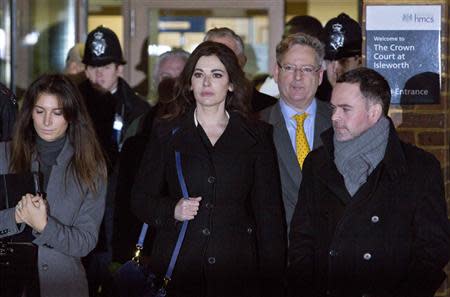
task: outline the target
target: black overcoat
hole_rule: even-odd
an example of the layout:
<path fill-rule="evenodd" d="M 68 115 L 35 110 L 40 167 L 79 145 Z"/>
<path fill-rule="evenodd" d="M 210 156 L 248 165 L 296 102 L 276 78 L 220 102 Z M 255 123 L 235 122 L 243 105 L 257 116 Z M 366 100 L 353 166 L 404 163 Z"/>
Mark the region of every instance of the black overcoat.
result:
<path fill-rule="evenodd" d="M 131 209 L 138 217 L 156 228 L 156 236 L 151 257 L 151 267 L 159 277 L 164 276 L 181 224 L 174 219 L 175 204 L 182 197 L 175 166 L 175 149 L 181 153 L 182 167 L 190 197 L 202 196 L 198 214 L 190 223 L 169 287 L 169 296 L 262 296 L 262 291 L 272 295 L 282 296 L 282 281 L 286 259 L 286 247 L 285 228 L 277 164 L 270 126 L 261 122 L 252 122 L 231 111 L 230 120 L 224 132 L 213 147 L 202 129 L 194 124 L 193 110 L 189 110 L 180 120 L 155 126 L 132 191 Z M 173 136 L 172 128 L 179 128 Z M 277 290 L 275 295 L 268 289 Z"/>
<path fill-rule="evenodd" d="M 310 153 L 304 162 L 304 175 L 300 189 L 299 198 L 291 225 L 289 256 L 290 263 L 289 274 L 290 296 L 390 296 L 394 297 L 433 296 L 446 276 L 442 271 L 450 256 L 450 237 L 443 183 L 439 162 L 430 154 L 418 148 L 400 141 L 391 122 L 387 148 L 384 158 L 368 178 L 367 182 L 351 197 L 346 189 L 342 175 L 338 172 L 333 159 L 333 132 L 331 128 L 322 134 L 324 146 Z"/>

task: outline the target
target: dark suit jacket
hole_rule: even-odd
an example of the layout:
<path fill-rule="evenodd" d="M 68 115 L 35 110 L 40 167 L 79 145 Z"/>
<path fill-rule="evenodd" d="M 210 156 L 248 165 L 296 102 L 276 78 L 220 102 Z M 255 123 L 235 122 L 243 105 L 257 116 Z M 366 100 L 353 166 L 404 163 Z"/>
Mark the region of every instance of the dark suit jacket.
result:
<path fill-rule="evenodd" d="M 283 200 L 288 228 L 297 202 L 299 189 L 302 177 L 302 173 L 286 127 L 282 112 L 281 113 L 280 103 L 278 103 L 260 112 L 261 119 L 273 125 L 273 137 L 275 145 L 277 151 L 282 189 Z M 317 109 L 315 121 L 313 150 L 323 144 L 320 138 L 320 134 L 331 126 L 331 111 L 327 104 L 317 100 Z"/>
<path fill-rule="evenodd" d="M 254 112 L 258 112 L 264 109 L 277 103 L 278 99 L 275 98 L 266 94 L 260 92 L 255 88 L 253 88 L 253 92 L 251 104 L 253 113 Z"/>
<path fill-rule="evenodd" d="M 446 277 L 442 270 L 450 258 L 450 232 L 442 176 L 439 163 L 432 155 L 418 148 L 400 141 L 392 124 L 384 158 L 369 176 L 366 183 L 351 197 L 345 186 L 343 177 L 338 171 L 334 162 L 333 132 L 331 128 L 323 134 L 324 146 L 310 153 L 304 161 L 304 175 L 299 195 L 299 202 L 295 210 L 291 225 L 289 256 L 290 262 L 289 285 L 292 296 L 308 296 L 312 297 L 331 296 L 341 297 L 366 296 L 397 297 L 432 297 Z"/>
<path fill-rule="evenodd" d="M 202 196 L 198 213 L 190 223 L 174 271 L 168 294 L 172 296 L 276 296 L 283 291 L 282 284 L 285 263 L 286 236 L 276 158 L 269 125 L 261 122 L 248 120 L 236 113 L 230 111 L 230 120 L 224 132 L 213 147 L 200 127 L 195 127 L 192 109 L 178 121 L 166 122 L 155 126 L 132 191 L 131 209 L 138 217 L 157 229 L 152 254 L 150 258 L 152 270 L 160 277 L 165 273 L 181 224 L 174 220 L 174 207 L 182 196 L 175 166 L 175 150 L 181 153 L 182 167 L 190 197 Z M 178 131 L 172 136 L 172 131 L 176 126 Z"/>

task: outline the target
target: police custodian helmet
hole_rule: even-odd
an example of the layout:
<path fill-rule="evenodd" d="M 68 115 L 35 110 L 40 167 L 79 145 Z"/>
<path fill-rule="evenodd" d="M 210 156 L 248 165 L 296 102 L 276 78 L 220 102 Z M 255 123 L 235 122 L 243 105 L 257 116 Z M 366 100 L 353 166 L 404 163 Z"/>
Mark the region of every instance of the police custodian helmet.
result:
<path fill-rule="evenodd" d="M 99 26 L 88 34 L 87 39 L 85 45 L 84 54 L 82 62 L 87 65 L 94 66 L 103 66 L 113 62 L 119 64 L 126 64 L 122 54 L 122 50 L 117 36 L 111 29 L 101 26 Z"/>
<path fill-rule="evenodd" d="M 361 28 L 358 22 L 357 22 L 344 13 L 341 13 L 339 16 L 328 21 L 321 36 L 321 40 L 325 45 L 325 60 L 338 60 L 344 58 L 361 55 L 362 51 L 362 35 Z"/>

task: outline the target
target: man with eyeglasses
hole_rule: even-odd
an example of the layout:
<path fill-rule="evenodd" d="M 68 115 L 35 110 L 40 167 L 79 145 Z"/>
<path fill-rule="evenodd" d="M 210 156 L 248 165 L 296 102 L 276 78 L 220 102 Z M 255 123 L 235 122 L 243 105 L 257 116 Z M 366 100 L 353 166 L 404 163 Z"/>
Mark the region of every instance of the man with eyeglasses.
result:
<path fill-rule="evenodd" d="M 318 147 L 322 144 L 319 135 L 331 126 L 331 112 L 328 104 L 315 99 L 315 93 L 322 80 L 323 72 L 322 65 L 324 54 L 324 46 L 317 38 L 301 33 L 286 36 L 277 46 L 276 51 L 277 64 L 274 70 L 274 78 L 278 85 L 280 95 L 280 99 L 278 103 L 261 111 L 260 115 L 263 120 L 273 125 L 273 138 L 277 152 L 282 188 L 283 201 L 285 209 L 286 221 L 289 230 L 290 222 L 297 202 L 299 189 L 302 177 L 302 167 L 303 161 L 309 151 Z"/>

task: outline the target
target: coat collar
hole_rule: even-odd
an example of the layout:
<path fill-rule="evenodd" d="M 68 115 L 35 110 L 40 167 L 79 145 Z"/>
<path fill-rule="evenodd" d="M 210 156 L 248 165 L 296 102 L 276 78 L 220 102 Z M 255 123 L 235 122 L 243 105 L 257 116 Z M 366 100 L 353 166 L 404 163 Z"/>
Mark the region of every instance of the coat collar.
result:
<path fill-rule="evenodd" d="M 72 145 L 69 139 L 69 136 L 67 136 L 63 147 L 56 159 L 56 165 L 54 166 L 66 166 L 70 161 L 74 153 L 74 150 Z M 32 156 L 31 170 L 36 172 L 39 171 L 39 164 L 37 154 L 35 151 Z"/>
<path fill-rule="evenodd" d="M 318 167 L 322 169 L 317 171 L 320 179 L 346 204 L 352 199 L 345 187 L 344 179 L 337 169 L 334 162 L 334 152 L 333 137 L 334 133 L 332 128 L 331 128 L 322 133 L 321 137 L 326 151 L 326 158 L 319 161 L 320 163 Z M 379 165 L 383 166 L 383 174 L 387 175 L 393 183 L 406 171 L 406 158 L 403 150 L 401 141 L 399 138 L 391 119 L 389 117 L 388 119 L 390 123 L 388 141 L 385 154 L 383 159 Z M 380 170 L 375 170 L 372 174 L 380 174 Z M 380 180 L 380 175 L 375 180 Z M 373 187 L 377 187 L 374 183 Z M 359 190 L 355 195 L 358 195 Z"/>
<path fill-rule="evenodd" d="M 250 122 L 252 120 L 247 120 L 236 112 L 229 112 L 230 118 L 227 127 L 217 142 L 214 147 L 214 151 L 233 153 L 239 153 L 247 150 L 257 143 L 257 132 Z M 177 130 L 173 135 L 173 144 L 175 149 L 186 154 L 198 154 L 207 156 L 207 148 L 203 143 L 196 126 L 194 122 L 194 109 L 190 108 L 173 126 L 172 131 Z"/>

